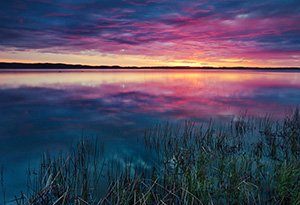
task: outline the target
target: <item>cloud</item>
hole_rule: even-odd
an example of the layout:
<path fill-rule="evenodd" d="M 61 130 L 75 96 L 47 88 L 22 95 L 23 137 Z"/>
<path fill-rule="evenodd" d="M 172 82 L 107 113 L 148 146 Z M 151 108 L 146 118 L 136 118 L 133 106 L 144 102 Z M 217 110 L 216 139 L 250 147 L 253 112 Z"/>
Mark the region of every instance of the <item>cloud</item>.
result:
<path fill-rule="evenodd" d="M 112 54 L 140 55 L 156 57 L 163 56 L 167 59 L 172 60 L 212 62 L 216 58 L 230 59 L 237 58 L 251 61 L 260 60 L 261 53 L 267 59 L 265 54 L 269 54 L 270 60 L 274 59 L 271 54 L 275 51 L 287 60 L 293 60 L 292 55 L 299 55 L 300 51 L 300 4 L 298 0 L 280 1 L 265 0 L 261 1 L 226 1 L 222 0 L 212 1 L 159 1 L 150 0 L 146 1 L 133 0 L 73 1 L 66 0 L 60 1 L 37 0 L 11 1 L 1 1 L 0 5 L 2 9 L 0 20 L 0 37 L 1 50 L 17 49 L 34 50 L 43 50 L 43 52 L 62 53 L 76 53 L 91 50 L 101 53 Z"/>

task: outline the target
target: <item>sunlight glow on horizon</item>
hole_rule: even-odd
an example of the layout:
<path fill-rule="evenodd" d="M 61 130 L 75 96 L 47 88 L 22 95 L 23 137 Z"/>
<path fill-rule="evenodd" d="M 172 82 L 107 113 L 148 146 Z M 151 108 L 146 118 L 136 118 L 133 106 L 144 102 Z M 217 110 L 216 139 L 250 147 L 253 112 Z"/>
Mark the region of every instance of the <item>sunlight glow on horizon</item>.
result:
<path fill-rule="evenodd" d="M 292 63 L 290 65 L 284 62 L 277 65 L 273 63 L 264 64 L 262 63 L 256 63 L 252 61 L 245 61 L 241 64 L 239 59 L 222 59 L 218 62 L 197 62 L 197 60 L 179 60 L 163 59 L 163 57 L 150 57 L 138 55 L 112 55 L 102 56 L 90 55 L 68 54 L 43 53 L 33 52 L 35 51 L 27 52 L 0 52 L 0 62 L 15 63 L 53 63 L 76 64 L 92 66 L 111 66 L 132 67 L 136 66 L 139 67 L 166 66 L 170 67 L 174 66 L 199 67 L 262 67 L 297 67 L 297 64 Z"/>

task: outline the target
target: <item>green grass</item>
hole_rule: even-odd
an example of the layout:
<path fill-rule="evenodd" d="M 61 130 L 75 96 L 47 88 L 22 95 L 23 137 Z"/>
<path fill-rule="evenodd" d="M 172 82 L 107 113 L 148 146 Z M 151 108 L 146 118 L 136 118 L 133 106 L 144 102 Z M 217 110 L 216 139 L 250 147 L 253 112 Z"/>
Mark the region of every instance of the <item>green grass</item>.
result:
<path fill-rule="evenodd" d="M 22 196 L 18 199 L 16 199 L 16 203 L 21 204 L 78 204 L 93 203 L 100 199 L 101 195 L 100 190 L 101 190 L 100 181 L 105 163 L 102 159 L 101 155 L 103 151 L 102 144 L 98 143 L 97 138 L 82 138 L 77 144 L 70 149 L 69 154 L 65 156 L 61 153 L 57 156 L 53 156 L 45 153 L 42 157 L 40 167 L 33 169 L 30 166 L 27 171 L 28 179 L 27 187 L 28 187 L 27 193 L 22 193 Z"/>
<path fill-rule="evenodd" d="M 68 156 L 61 154 L 57 156 L 44 155 L 39 170 L 28 169 L 28 192 L 15 202 L 22 204 L 300 204 L 300 118 L 298 107 L 292 115 L 287 117 L 280 121 L 275 121 L 268 115 L 263 118 L 252 118 L 244 115 L 221 124 L 212 121 L 207 125 L 197 125 L 193 122 L 187 121 L 182 127 L 171 123 L 159 124 L 145 131 L 144 144 L 148 154 L 152 156 L 153 164 L 152 169 L 135 166 L 130 159 L 125 167 L 118 163 L 114 163 L 103 159 L 101 146 L 96 139 L 82 139 L 77 146 L 72 148 Z M 103 191 L 103 184 L 108 185 Z"/>

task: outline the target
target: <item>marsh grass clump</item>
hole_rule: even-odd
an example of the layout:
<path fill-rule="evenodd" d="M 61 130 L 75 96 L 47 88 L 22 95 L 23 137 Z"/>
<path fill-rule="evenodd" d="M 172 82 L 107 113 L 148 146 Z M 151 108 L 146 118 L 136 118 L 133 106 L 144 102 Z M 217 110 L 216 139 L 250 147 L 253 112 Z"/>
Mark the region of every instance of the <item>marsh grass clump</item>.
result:
<path fill-rule="evenodd" d="M 96 138 L 82 138 L 75 146 L 70 147 L 69 155 L 65 156 L 61 153 L 56 156 L 52 156 L 45 153 L 42 157 L 39 169 L 28 168 L 28 181 L 27 188 L 28 186 L 27 194 L 23 193 L 21 198 L 15 201 L 19 204 L 77 204 L 94 203 L 101 196 L 98 191 L 100 187 L 100 182 L 102 175 L 104 164 L 104 162 L 101 157 L 101 153 L 103 153 L 103 148 Z"/>
<path fill-rule="evenodd" d="M 207 126 L 196 127 L 193 122 L 186 122 L 183 129 L 177 129 L 174 133 L 173 125 L 158 126 L 154 129 L 147 131 L 145 135 L 145 144 L 149 151 L 157 154 L 157 159 L 160 163 L 155 172 L 156 182 L 165 188 L 159 192 L 160 198 L 172 203 L 179 204 L 201 203 L 226 204 L 238 203 L 243 204 L 263 204 L 267 203 L 284 204 L 300 204 L 300 163 L 299 159 L 300 153 L 300 122 L 299 109 L 297 108 L 292 116 L 287 116 L 283 122 L 273 121 L 269 115 L 264 118 L 251 118 L 244 115 L 230 122 L 229 126 L 219 125 L 214 125 L 210 122 Z M 177 197 L 171 197 L 170 190 Z"/>
<path fill-rule="evenodd" d="M 269 114 L 262 118 L 250 118 L 246 114 L 233 119 L 227 123 L 215 123 L 211 120 L 208 124 L 202 126 L 188 120 L 181 126 L 171 123 L 159 124 L 145 131 L 144 140 L 144 145 L 153 163 L 151 169 L 134 164 L 131 157 L 125 164 L 103 159 L 99 143 L 88 139 L 82 139 L 75 148 L 72 148 L 69 156 L 60 155 L 56 157 L 44 154 L 39 171 L 28 169 L 29 181 L 28 185 L 29 189 L 27 196 L 16 202 L 34 204 L 188 204 L 300 204 L 300 118 L 298 107 L 292 115 L 285 118 L 281 121 L 274 121 Z M 103 180 L 106 181 L 107 187 L 103 191 Z"/>

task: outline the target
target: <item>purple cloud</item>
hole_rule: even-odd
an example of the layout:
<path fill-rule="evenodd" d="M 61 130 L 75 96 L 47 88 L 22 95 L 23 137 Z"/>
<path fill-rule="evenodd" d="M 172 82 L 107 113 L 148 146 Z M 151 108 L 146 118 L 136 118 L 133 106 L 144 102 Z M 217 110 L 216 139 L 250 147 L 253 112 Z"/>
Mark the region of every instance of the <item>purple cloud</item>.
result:
<path fill-rule="evenodd" d="M 0 1 L 1 10 L 0 25 L 0 50 L 12 49 L 35 50 L 42 52 L 63 53 L 73 53 L 91 50 L 104 54 L 135 55 L 141 55 L 153 57 L 162 56 L 169 59 L 191 61 L 196 60 L 212 62 L 224 59 L 237 59 L 249 61 L 268 59 L 275 60 L 280 56 L 286 60 L 294 60 L 294 56 L 300 56 L 300 3 L 296 0 L 290 0 L 285 2 L 268 0 L 260 1 L 201 1 L 197 2 L 191 1 L 156 1 L 152 0 L 144 1 L 135 0 L 73 1 L 24 0 Z M 274 59 L 273 53 L 277 53 Z"/>

